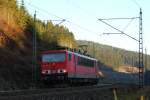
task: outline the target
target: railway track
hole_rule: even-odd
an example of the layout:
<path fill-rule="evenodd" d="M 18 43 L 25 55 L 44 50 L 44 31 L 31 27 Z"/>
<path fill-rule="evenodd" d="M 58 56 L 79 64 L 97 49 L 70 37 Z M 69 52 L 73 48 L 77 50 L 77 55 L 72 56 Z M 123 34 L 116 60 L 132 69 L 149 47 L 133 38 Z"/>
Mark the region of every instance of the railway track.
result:
<path fill-rule="evenodd" d="M 89 86 L 76 87 L 60 88 L 43 89 L 38 89 L 28 90 L 8 91 L 1 91 L 0 94 L 0 100 L 51 100 L 50 98 L 54 98 L 55 96 L 55 98 L 61 96 L 61 97 L 66 95 L 67 97 L 67 95 L 80 94 L 92 92 L 97 91 L 105 90 L 114 88 L 115 87 L 111 84 L 105 84 L 101 85 Z M 44 99 L 42 98 L 46 98 L 45 99 Z M 50 99 L 46 99 L 47 98 L 48 98 Z M 57 100 L 56 98 L 55 100 Z M 61 100 L 60 98 L 59 100 Z"/>
<path fill-rule="evenodd" d="M 0 94 L 0 100 L 88 100 L 100 100 L 98 99 L 105 100 L 112 100 L 113 94 L 112 90 L 115 88 L 116 90 L 117 88 L 122 89 L 132 88 L 135 86 L 131 86 L 129 87 L 125 85 L 115 84 L 101 84 L 103 85 L 87 86 L 75 87 L 59 88 L 41 89 L 24 90 L 16 91 L 1 91 Z M 107 97 L 109 99 L 104 99 Z M 88 99 L 90 98 L 95 98 L 93 99 Z"/>

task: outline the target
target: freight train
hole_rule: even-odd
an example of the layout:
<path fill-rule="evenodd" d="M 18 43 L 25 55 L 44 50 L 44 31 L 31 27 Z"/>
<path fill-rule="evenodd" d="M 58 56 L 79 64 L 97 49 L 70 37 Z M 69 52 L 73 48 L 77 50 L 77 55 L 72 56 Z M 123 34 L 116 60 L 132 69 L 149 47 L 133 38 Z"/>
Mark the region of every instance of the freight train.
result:
<path fill-rule="evenodd" d="M 50 51 L 46 51 L 42 52 L 41 57 L 41 79 L 45 82 L 59 83 L 60 82 L 66 82 L 70 84 L 87 83 L 93 84 L 97 84 L 99 78 L 98 77 L 98 63 L 97 59 L 91 57 L 83 54 L 72 51 L 66 50 L 48 50 Z"/>

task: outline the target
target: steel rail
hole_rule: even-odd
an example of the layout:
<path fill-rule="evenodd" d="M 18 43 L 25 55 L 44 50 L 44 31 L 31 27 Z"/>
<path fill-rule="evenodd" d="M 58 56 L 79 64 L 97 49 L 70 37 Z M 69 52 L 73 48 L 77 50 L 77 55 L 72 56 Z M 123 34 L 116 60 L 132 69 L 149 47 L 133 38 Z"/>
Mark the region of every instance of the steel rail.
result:
<path fill-rule="evenodd" d="M 3 95 L 0 95 L 0 100 L 38 100 L 36 99 L 41 100 L 51 100 L 51 98 L 58 98 L 76 95 L 80 95 L 81 97 L 81 95 L 92 94 L 98 93 L 99 94 L 100 92 L 107 91 L 113 91 L 111 90 L 119 88 L 122 89 L 120 88 L 126 89 L 130 89 L 131 87 L 133 88 L 134 86 L 129 86 L 118 84 L 103 84 L 103 85 L 87 86 L 75 87 L 61 88 L 45 89 L 39 90 L 41 89 L 33 90 L 34 91 L 30 90 L 28 91 L 26 90 L 21 92 L 17 91 L 15 95 L 15 91 L 14 94 L 10 94 L 13 92 L 2 92 L 7 94 Z M 50 98 L 48 99 L 43 99 L 44 98 Z M 64 99 L 58 99 L 61 100 L 66 100 Z M 38 99 L 41 98 L 42 98 L 42 99 Z"/>

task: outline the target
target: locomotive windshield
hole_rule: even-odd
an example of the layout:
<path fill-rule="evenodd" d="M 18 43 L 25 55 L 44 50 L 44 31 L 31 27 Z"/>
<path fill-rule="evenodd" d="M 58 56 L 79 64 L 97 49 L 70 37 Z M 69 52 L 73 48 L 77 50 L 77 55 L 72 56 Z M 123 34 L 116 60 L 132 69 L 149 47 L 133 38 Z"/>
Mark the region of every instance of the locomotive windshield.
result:
<path fill-rule="evenodd" d="M 42 58 L 42 62 L 61 62 L 65 61 L 65 53 L 52 53 L 50 54 L 43 54 Z"/>

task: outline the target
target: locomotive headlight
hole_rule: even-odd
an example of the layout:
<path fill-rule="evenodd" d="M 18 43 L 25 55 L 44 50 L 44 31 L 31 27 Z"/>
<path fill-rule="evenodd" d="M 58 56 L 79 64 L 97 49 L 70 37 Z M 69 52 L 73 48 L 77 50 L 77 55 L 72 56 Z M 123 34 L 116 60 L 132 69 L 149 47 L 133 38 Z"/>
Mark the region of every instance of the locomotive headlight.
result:
<path fill-rule="evenodd" d="M 47 72 L 44 70 L 43 69 L 42 74 L 45 74 Z"/>
<path fill-rule="evenodd" d="M 60 73 L 64 73 L 68 72 L 64 69 L 58 69 L 58 71 L 56 72 Z"/>
<path fill-rule="evenodd" d="M 63 71 L 65 74 L 67 72 L 64 68 Z"/>
<path fill-rule="evenodd" d="M 42 74 L 51 74 L 51 71 L 49 70 L 44 70 L 43 69 Z"/>

